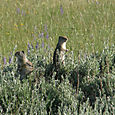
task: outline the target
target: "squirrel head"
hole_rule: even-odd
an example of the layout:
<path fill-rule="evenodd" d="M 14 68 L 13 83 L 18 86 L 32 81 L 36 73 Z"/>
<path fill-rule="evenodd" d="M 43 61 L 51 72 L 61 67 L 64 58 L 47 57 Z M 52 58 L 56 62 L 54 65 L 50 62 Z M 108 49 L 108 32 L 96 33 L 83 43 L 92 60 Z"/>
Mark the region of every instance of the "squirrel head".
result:
<path fill-rule="evenodd" d="M 68 41 L 68 38 L 65 36 L 59 36 L 58 44 L 59 43 L 63 43 Z"/>
<path fill-rule="evenodd" d="M 58 45 L 59 47 L 60 45 L 62 49 L 65 50 L 66 50 L 66 44 L 68 40 L 69 39 L 65 36 L 59 36 Z"/>
<path fill-rule="evenodd" d="M 15 54 L 16 57 L 20 60 L 22 60 L 26 58 L 24 51 L 17 51 Z"/>

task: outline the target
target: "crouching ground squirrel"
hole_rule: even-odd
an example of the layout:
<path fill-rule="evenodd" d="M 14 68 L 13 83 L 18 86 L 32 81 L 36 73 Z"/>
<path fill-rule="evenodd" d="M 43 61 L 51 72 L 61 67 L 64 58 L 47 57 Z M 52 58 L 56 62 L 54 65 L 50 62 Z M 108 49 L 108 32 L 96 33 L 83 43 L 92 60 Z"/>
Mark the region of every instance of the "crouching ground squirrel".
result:
<path fill-rule="evenodd" d="M 25 51 L 19 51 L 15 53 L 15 55 L 17 58 L 18 65 L 17 72 L 19 75 L 20 73 L 20 80 L 21 80 L 29 74 L 34 70 L 33 65 L 27 58 L 24 52 Z"/>
<path fill-rule="evenodd" d="M 55 69 L 58 69 L 60 65 L 60 61 L 63 65 L 64 64 L 65 54 L 63 54 L 69 50 L 67 49 L 66 48 L 66 44 L 68 40 L 69 39 L 65 36 L 59 36 L 59 38 L 56 48 L 54 52 L 53 59 L 53 64 L 55 67 Z"/>

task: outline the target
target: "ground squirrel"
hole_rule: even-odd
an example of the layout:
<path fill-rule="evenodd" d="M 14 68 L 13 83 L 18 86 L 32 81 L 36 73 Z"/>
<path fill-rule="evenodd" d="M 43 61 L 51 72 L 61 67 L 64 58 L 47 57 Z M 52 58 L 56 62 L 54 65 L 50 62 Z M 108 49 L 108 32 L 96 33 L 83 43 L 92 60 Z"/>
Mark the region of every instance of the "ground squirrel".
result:
<path fill-rule="evenodd" d="M 58 68 L 60 64 L 60 61 L 63 65 L 64 63 L 65 56 L 64 53 L 68 51 L 66 48 L 66 44 L 68 39 L 66 36 L 59 36 L 59 38 L 56 48 L 54 52 L 53 59 L 53 66 L 54 64 L 55 68 Z"/>
<path fill-rule="evenodd" d="M 20 73 L 20 78 L 21 80 L 26 76 L 32 72 L 34 70 L 33 65 L 27 58 L 24 52 L 25 51 L 19 51 L 15 53 L 15 55 L 17 58 L 18 65 L 17 72 L 19 75 Z"/>

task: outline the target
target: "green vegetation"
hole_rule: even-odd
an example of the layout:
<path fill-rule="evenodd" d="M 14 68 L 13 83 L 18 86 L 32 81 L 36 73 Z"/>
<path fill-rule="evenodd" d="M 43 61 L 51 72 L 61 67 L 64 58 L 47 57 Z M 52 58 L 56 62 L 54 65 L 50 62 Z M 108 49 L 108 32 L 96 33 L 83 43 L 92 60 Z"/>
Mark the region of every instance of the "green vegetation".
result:
<path fill-rule="evenodd" d="M 92 45 L 96 46 L 95 47 L 94 51 L 96 52 L 97 51 L 101 52 L 103 49 L 105 44 L 103 43 L 108 42 L 110 46 L 113 43 L 115 43 L 114 36 L 115 38 L 115 30 L 114 32 L 115 24 L 114 22 L 115 18 L 114 12 L 115 10 L 114 0 L 101 0 L 97 3 L 96 0 L 66 0 L 66 2 L 63 0 L 28 0 L 19 0 L 21 1 L 15 0 L 1 0 L 0 3 L 0 9 L 1 7 L 0 14 L 1 18 L 0 19 L 0 46 L 1 58 L 2 60 L 5 55 L 8 59 L 8 57 L 13 50 L 13 49 L 17 44 L 17 49 L 15 50 L 27 50 L 27 46 L 28 42 L 32 43 L 35 47 L 36 41 L 36 39 L 39 43 L 40 47 L 43 40 L 46 44 L 48 44 L 54 49 L 59 35 L 66 35 L 69 39 L 68 45 L 67 46 L 70 51 L 74 51 L 75 55 L 81 49 L 84 53 L 88 48 L 88 52 L 92 52 Z M 44 34 L 42 38 L 41 39 L 40 34 L 42 33 Z M 49 38 L 47 41 L 46 37 L 48 33 Z M 63 11 L 61 14 L 61 8 L 60 8 L 62 6 Z M 47 29 L 46 31 L 46 27 L 47 25 Z"/>
<path fill-rule="evenodd" d="M 86 54 L 82 55 L 82 52 L 79 53 L 78 58 L 74 59 L 73 52 L 68 53 L 65 62 L 65 66 L 61 66 L 60 70 L 57 75 L 56 72 L 52 70 L 52 64 L 50 61 L 50 50 L 48 49 L 45 51 L 42 47 L 41 49 L 34 51 L 33 47 L 28 50 L 32 52 L 28 56 L 29 60 L 34 64 L 35 70 L 34 72 L 21 82 L 19 77 L 21 76 L 15 77 L 16 67 L 17 67 L 15 61 L 10 64 L 7 63 L 3 68 L 3 70 L 1 66 L 0 75 L 0 110 L 1 114 L 28 114 L 33 115 L 37 113 L 39 115 L 45 115 L 49 114 L 56 115 L 60 114 L 61 115 L 65 114 L 74 115 L 78 115 L 76 114 L 82 115 L 83 113 L 88 114 L 108 114 L 113 115 L 114 113 L 115 97 L 114 93 L 115 91 L 115 87 L 114 83 L 115 79 L 115 46 L 110 47 L 106 47 L 101 54 Z M 55 80 L 55 76 L 58 76 L 59 80 Z M 45 52 L 47 53 L 44 55 Z M 61 83 L 60 81 L 61 78 Z"/>
<path fill-rule="evenodd" d="M 115 87 L 114 83 L 115 79 L 115 31 L 115 0 L 99 0 L 101 1 L 93 0 L 65 0 L 43 0 L 0 0 L 0 42 L 0 60 L 3 64 L 0 64 L 0 114 L 28 114 L 33 115 L 37 113 L 39 115 L 45 115 L 49 114 L 54 115 L 63 115 L 67 114 L 71 115 L 94 114 L 98 115 L 104 114 L 108 114 L 113 115 L 115 112 L 114 108 L 115 102 Z M 66 53 L 65 66 L 61 66 L 58 76 L 62 80 L 55 80 L 56 72 L 52 71 L 52 55 L 56 45 L 59 35 L 66 35 L 69 39 L 67 43 L 67 47 L 70 51 Z M 32 73 L 22 82 L 19 80 L 20 76 L 15 79 L 15 74 L 17 66 L 15 61 L 14 54 L 18 50 L 22 50 L 27 51 L 27 56 L 33 64 L 36 70 Z"/>

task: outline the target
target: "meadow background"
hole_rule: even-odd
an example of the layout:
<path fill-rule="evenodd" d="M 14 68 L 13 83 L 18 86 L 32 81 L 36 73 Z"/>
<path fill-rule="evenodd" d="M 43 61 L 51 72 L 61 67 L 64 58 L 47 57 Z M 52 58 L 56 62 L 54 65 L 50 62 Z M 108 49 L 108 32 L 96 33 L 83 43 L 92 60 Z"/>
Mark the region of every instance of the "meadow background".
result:
<path fill-rule="evenodd" d="M 115 103 L 114 98 L 115 88 L 114 84 L 115 76 L 115 12 L 115 0 L 14 0 L 0 0 L 0 68 L 0 112 L 3 114 L 27 114 L 62 114 L 96 114 L 114 114 L 114 105 Z M 59 77 L 65 75 L 67 79 L 65 79 L 60 83 L 54 80 L 55 72 L 50 77 L 50 82 L 46 81 L 45 77 L 48 77 L 47 73 L 51 72 L 52 65 L 51 65 L 53 53 L 57 42 L 60 35 L 68 37 L 67 47 L 69 51 L 66 55 L 66 67 L 62 67 Z M 29 59 L 34 65 L 36 69 L 37 73 L 35 72 L 30 75 L 22 84 L 19 79 L 14 77 L 16 70 L 16 64 L 14 56 L 14 52 L 24 50 L 26 53 Z M 37 76 L 37 80 L 33 80 L 35 76 Z"/>
<path fill-rule="evenodd" d="M 84 53 L 88 48 L 88 52 L 91 52 L 93 48 L 92 46 L 93 44 L 95 48 L 95 52 L 98 51 L 102 51 L 106 42 L 110 45 L 114 44 L 115 42 L 115 38 L 114 40 L 115 34 L 115 29 L 114 31 L 115 25 L 115 11 L 114 13 L 115 7 L 114 5 L 115 1 L 113 0 L 102 0 L 98 1 L 94 0 L 65 0 L 67 1 L 61 0 L 28 0 L 30 1 L 24 0 L 17 1 L 9 0 L 1 0 L 0 3 L 0 35 L 0 53 L 2 60 L 5 55 L 8 59 L 16 44 L 17 46 L 16 50 L 23 50 L 27 51 L 28 42 L 33 44 L 34 49 L 37 41 L 40 47 L 41 47 L 43 43 L 46 47 L 47 43 L 53 49 L 54 49 L 58 39 L 59 35 L 66 35 L 69 39 L 69 43 L 68 41 L 67 47 L 70 51 L 74 51 L 76 54 L 81 49 Z"/>

